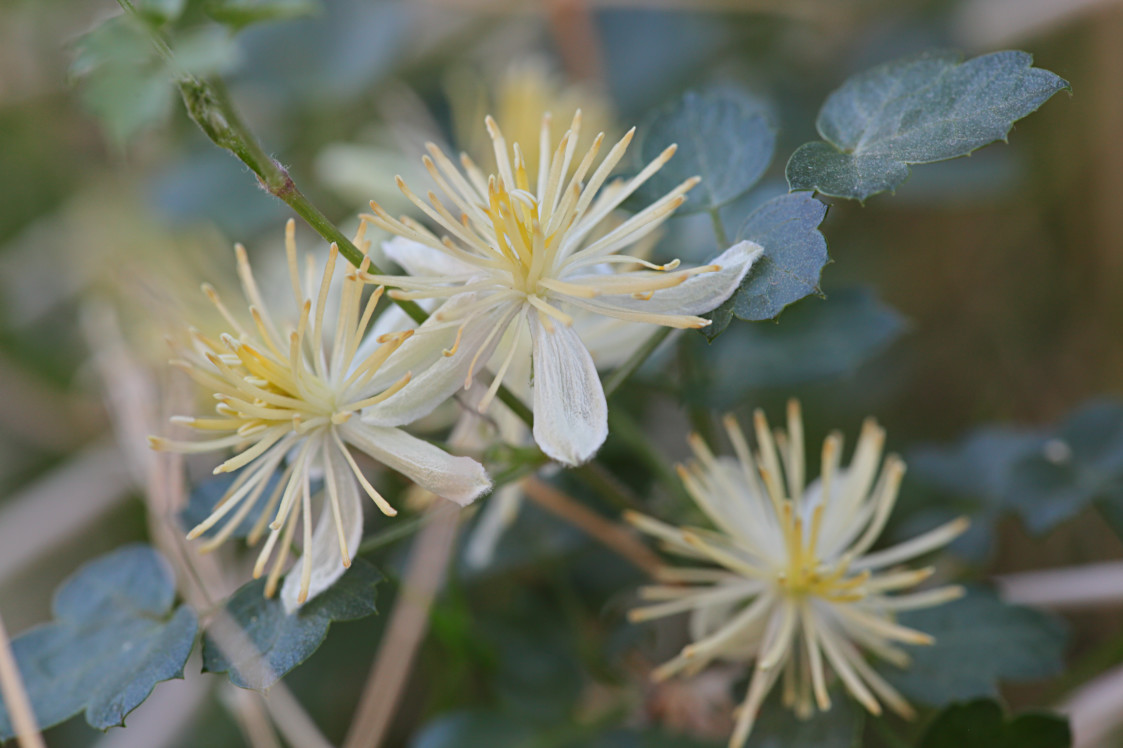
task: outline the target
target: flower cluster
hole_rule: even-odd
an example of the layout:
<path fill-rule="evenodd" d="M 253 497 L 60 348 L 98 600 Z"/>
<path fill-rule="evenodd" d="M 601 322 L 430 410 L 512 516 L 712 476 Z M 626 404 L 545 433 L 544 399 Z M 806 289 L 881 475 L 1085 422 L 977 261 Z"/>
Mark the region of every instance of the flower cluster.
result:
<path fill-rule="evenodd" d="M 899 570 L 892 567 L 944 546 L 967 529 L 962 517 L 906 542 L 871 552 L 892 510 L 905 466 L 894 454 L 881 461 L 884 432 L 872 419 L 865 422 L 850 465 L 841 467 L 842 435 L 833 432 L 823 443 L 821 477 L 806 484 L 803 424 L 797 401 L 788 406 L 788 428 L 773 434 L 762 412 L 757 411 L 754 420 L 758 449 L 753 453 L 735 419 L 724 422 L 737 459 L 715 456 L 697 435 L 689 440 L 696 459 L 679 470 L 685 487 L 717 530 L 674 527 L 640 514 L 628 515 L 634 525 L 662 541 L 670 552 L 707 566 L 668 567 L 662 571 L 663 583 L 640 591 L 651 604 L 631 610 L 630 618 L 637 622 L 689 611 L 692 643 L 653 673 L 657 679 L 699 671 L 715 660 L 756 663 L 730 744 L 737 748 L 746 742 L 762 702 L 782 674 L 784 702 L 803 716 L 831 707 L 826 675 L 833 671 L 853 697 L 874 714 L 881 714 L 881 701 L 906 718 L 913 713 L 906 701 L 866 660 L 861 650 L 903 667 L 909 656 L 898 644 L 931 644 L 931 636 L 896 623 L 896 612 L 938 605 L 961 596 L 962 588 L 954 585 L 897 595 L 930 577 L 934 569 Z"/>
<path fill-rule="evenodd" d="M 193 331 L 192 345 L 176 362 L 217 399 L 214 417 L 178 417 L 175 422 L 218 436 L 195 442 L 152 437 L 154 448 L 186 452 L 237 449 L 215 472 L 241 471 L 210 516 L 188 534 L 192 539 L 220 526 L 204 548 L 219 546 L 263 499 L 272 475 L 280 473 L 252 539 L 270 530 L 254 569 L 259 576 L 273 559 L 265 592 L 274 593 L 299 523 L 303 530 L 303 556 L 285 581 L 281 597 L 290 611 L 332 584 L 349 564 L 362 534 L 361 488 L 388 516 L 396 513 L 365 476 L 351 450 L 397 470 L 431 493 L 466 504 L 491 487 L 481 465 L 468 458 L 453 456 L 400 430 L 488 372 L 491 382 L 472 397 L 482 413 L 509 375 L 514 392 L 533 403 L 535 439 L 547 455 L 573 465 L 591 458 L 607 435 L 607 401 L 584 337 L 605 336 L 593 319 L 685 328 L 706 326 L 703 315 L 733 293 L 762 249 L 743 241 L 706 266 L 680 270 L 678 260 L 661 266 L 621 252 L 654 231 L 683 201 L 698 179 L 688 179 L 654 204 L 623 221 L 615 220 L 616 208 L 673 156 L 672 146 L 632 179 L 610 181 L 635 132 L 628 132 L 594 169 L 603 134 L 576 160 L 581 114 L 552 148 L 549 115 L 542 120 L 540 165 L 533 185 L 518 143 L 509 148 L 493 119 L 486 119 L 499 173 L 486 176 L 464 155 L 462 173 L 436 145 L 422 161 L 459 217 L 430 192 L 425 203 L 398 178 L 399 188 L 445 235 L 439 236 L 408 217 L 394 219 L 377 205 L 363 220 L 399 234 L 385 249 L 410 275 L 392 276 L 369 273 L 369 261 L 346 270 L 339 293 L 333 291 L 338 252 L 333 246 L 318 284 L 302 278 L 291 223 L 285 235 L 295 312 L 284 324 L 273 318 L 241 247 L 237 248 L 238 270 L 250 309 L 248 320 L 238 320 L 210 286 L 204 289 L 230 328 L 216 339 Z M 396 299 L 440 299 L 441 304 L 418 329 L 370 333 L 383 284 L 393 285 Z M 313 522 L 313 477 L 325 478 L 320 520 Z M 366 284 L 381 284 L 367 295 Z"/>

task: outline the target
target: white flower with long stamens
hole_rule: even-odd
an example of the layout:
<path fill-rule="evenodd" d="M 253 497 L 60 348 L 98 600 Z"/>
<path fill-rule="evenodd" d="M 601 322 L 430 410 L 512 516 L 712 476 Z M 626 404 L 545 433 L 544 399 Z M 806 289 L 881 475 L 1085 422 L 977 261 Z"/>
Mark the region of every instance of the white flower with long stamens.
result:
<path fill-rule="evenodd" d="M 333 244 L 314 301 L 303 289 L 314 289 L 311 257 L 303 285 L 294 240 L 294 222 L 286 226 L 286 249 L 297 315 L 282 329 L 265 306 L 242 246 L 237 247 L 238 269 L 254 326 L 249 330 L 233 316 L 210 286 L 204 289 L 232 329 L 215 340 L 193 331 L 194 349 L 175 362 L 218 400 L 215 417 L 175 417 L 174 422 L 219 435 L 202 441 L 175 441 L 151 436 L 153 448 L 193 454 L 235 447 L 238 453 L 215 468 L 215 473 L 240 471 L 209 517 L 189 532 L 189 540 L 223 523 L 203 549 L 216 548 L 239 526 L 263 495 L 274 473 L 281 472 L 251 539 L 271 530 L 253 571 L 259 577 L 274 556 L 265 594 L 274 594 L 298 524 L 303 527 L 302 557 L 283 583 L 282 600 L 289 612 L 331 585 L 350 564 L 362 536 L 360 485 L 385 515 L 397 512 L 370 484 L 350 452 L 353 447 L 438 495 L 465 505 L 489 489 L 490 483 L 481 465 L 468 457 L 455 457 L 398 429 L 365 423 L 357 416 L 363 408 L 374 412 L 411 379 L 408 373 L 386 388 L 372 383 L 382 363 L 412 335 L 411 331 L 382 335 L 368 352 L 357 354 L 383 290 L 379 287 L 363 301 L 362 271 L 348 268 L 339 293 L 333 331 L 327 327 L 330 290 L 339 254 Z M 323 473 L 324 488 L 319 520 L 312 522 L 313 476 Z"/>
<path fill-rule="evenodd" d="M 698 316 L 715 308 L 734 292 L 763 248 L 747 240 L 728 249 L 707 266 L 679 270 L 677 261 L 660 266 L 621 252 L 659 226 L 683 201 L 698 179 L 692 178 L 610 230 L 598 233 L 610 215 L 675 153 L 673 145 L 631 179 L 608 182 L 633 137 L 634 129 L 613 146 L 594 170 L 603 135 L 578 160 L 576 151 L 581 112 L 556 147 L 552 146 L 549 115 L 543 119 L 539 146 L 541 167 L 533 185 L 518 143 L 510 149 L 493 119 L 485 121 L 494 146 L 498 175 L 485 176 L 465 154 L 461 156 L 462 173 L 438 147 L 431 145 L 423 163 L 455 212 L 431 191 L 423 201 L 398 178 L 400 190 L 446 234 L 441 238 L 410 218 L 395 219 L 374 202 L 367 220 L 401 237 L 386 246 L 411 275 L 405 276 L 371 275 L 369 281 L 398 287 L 390 294 L 403 299 L 438 299 L 444 302 L 390 361 L 380 383 L 412 368 L 420 374 L 370 419 L 389 424 L 413 420 L 433 408 L 432 399 L 467 387 L 489 363 L 495 375 L 478 408 L 485 411 L 528 339 L 533 369 L 534 438 L 545 453 L 562 462 L 576 465 L 592 457 L 607 435 L 607 401 L 586 344 L 572 326 L 575 309 L 624 320 L 682 328 L 702 328 L 710 322 Z M 616 262 L 643 269 L 612 273 L 603 270 Z"/>
<path fill-rule="evenodd" d="M 906 718 L 913 714 L 907 702 L 866 661 L 863 650 L 899 666 L 907 666 L 908 656 L 898 644 L 930 644 L 931 636 L 896 623 L 896 612 L 939 605 L 964 593 L 958 585 L 896 595 L 928 578 L 934 569 L 889 569 L 949 543 L 968 527 L 963 517 L 899 545 L 870 553 L 891 512 L 906 466 L 892 454 L 879 469 L 885 431 L 867 419 L 849 467 L 840 467 L 842 436 L 835 431 L 823 442 L 821 478 L 805 486 L 803 428 L 798 402 L 788 403 L 788 430 L 772 433 L 762 412 L 754 414 L 758 451 L 753 454 L 736 422 L 729 416 L 724 423 L 738 459 L 715 457 L 696 434 L 689 440 L 697 460 L 679 469 L 687 490 L 718 530 L 674 527 L 639 514 L 627 515 L 632 524 L 663 541 L 670 552 L 721 567 L 667 567 L 662 573 L 663 584 L 642 588 L 641 595 L 653 603 L 630 611 L 630 619 L 637 622 L 689 611 L 693 642 L 653 673 L 659 680 L 681 672 L 696 673 L 714 660 L 755 661 L 755 668 L 729 745 L 738 748 L 745 743 L 764 699 L 782 673 L 784 702 L 802 716 L 830 708 L 827 673 L 837 674 L 848 692 L 873 714 L 881 714 L 881 701 Z"/>

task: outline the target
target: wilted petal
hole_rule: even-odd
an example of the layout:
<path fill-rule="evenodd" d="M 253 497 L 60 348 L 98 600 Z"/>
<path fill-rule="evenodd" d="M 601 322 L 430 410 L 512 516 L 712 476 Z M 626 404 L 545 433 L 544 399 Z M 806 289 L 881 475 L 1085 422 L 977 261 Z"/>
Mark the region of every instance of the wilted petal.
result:
<path fill-rule="evenodd" d="M 304 564 L 311 564 L 310 583 L 306 603 L 334 584 L 347 569 L 343 564 L 337 526 L 329 490 L 334 483 L 340 514 L 340 520 L 346 541 L 349 561 L 353 558 L 361 541 L 363 526 L 362 504 L 355 479 L 344 459 L 331 445 L 324 452 L 325 483 L 322 508 L 313 533 L 310 547 L 304 549 L 300 558 L 287 575 L 282 586 L 281 597 L 286 613 L 291 614 L 300 607 L 299 597 Z"/>
<path fill-rule="evenodd" d="M 396 429 L 360 423 L 348 423 L 343 428 L 344 439 L 383 464 L 402 473 L 419 486 L 432 493 L 465 506 L 490 489 L 491 483 L 483 466 L 474 459 L 450 455 L 434 445 Z"/>
<path fill-rule="evenodd" d="M 531 316 L 530 323 L 533 339 L 533 368 L 534 438 L 547 455 L 562 462 L 573 465 L 581 464 L 593 456 L 607 436 L 607 404 L 604 391 L 591 357 L 578 335 L 572 328 L 556 323 L 548 330 L 535 316 Z"/>

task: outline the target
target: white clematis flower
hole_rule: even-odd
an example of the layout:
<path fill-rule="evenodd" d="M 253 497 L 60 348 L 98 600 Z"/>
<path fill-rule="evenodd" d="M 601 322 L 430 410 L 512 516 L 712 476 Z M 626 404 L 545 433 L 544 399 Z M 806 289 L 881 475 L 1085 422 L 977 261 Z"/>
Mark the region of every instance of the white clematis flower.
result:
<path fill-rule="evenodd" d="M 698 316 L 715 308 L 734 292 L 763 248 L 747 240 L 728 249 L 708 265 L 679 271 L 677 261 L 660 266 L 620 252 L 657 228 L 683 201 L 698 179 L 690 178 L 660 199 L 608 231 L 597 234 L 611 214 L 674 154 L 673 145 L 633 178 L 607 183 L 633 137 L 634 129 L 612 147 L 596 169 L 592 168 L 604 139 L 602 134 L 579 160 L 575 160 L 581 112 L 552 152 L 549 116 L 543 119 L 539 146 L 541 167 L 533 186 L 518 143 L 510 151 L 495 121 L 487 119 L 499 173 L 486 177 L 465 154 L 461 156 L 462 173 L 438 147 L 430 144 L 424 165 L 455 210 L 455 214 L 431 191 L 424 202 L 398 178 L 399 189 L 447 235 L 440 237 L 409 218 L 395 219 L 374 202 L 368 221 L 401 237 L 385 248 L 411 275 L 404 276 L 368 275 L 368 281 L 396 286 L 395 298 L 443 301 L 432 316 L 388 363 L 382 384 L 409 369 L 422 372 L 376 414 L 365 415 L 375 423 L 393 424 L 412 420 L 432 409 L 434 400 L 471 387 L 474 377 L 494 359 L 492 383 L 478 403 L 485 411 L 519 356 L 529 348 L 535 440 L 547 455 L 569 465 L 587 461 L 607 436 L 607 402 L 593 360 L 573 321 L 578 311 L 622 320 L 681 328 L 704 327 L 710 322 Z M 606 274 L 604 266 L 618 263 L 646 269 Z"/>
<path fill-rule="evenodd" d="M 211 287 L 204 288 L 233 331 L 215 340 L 193 331 L 194 349 L 175 362 L 218 400 L 215 417 L 175 417 L 175 422 L 220 436 L 202 441 L 175 441 L 151 436 L 153 448 L 188 453 L 203 453 L 232 447 L 240 451 L 215 469 L 215 473 L 241 471 L 209 517 L 188 533 L 193 539 L 222 522 L 222 528 L 203 546 L 205 551 L 222 543 L 252 510 L 278 470 L 282 471 L 252 538 L 263 534 L 267 521 L 270 532 L 253 571 L 260 577 L 280 542 L 267 582 L 266 595 L 274 594 L 298 524 L 303 526 L 303 555 L 285 580 L 281 599 L 289 612 L 332 585 L 350 564 L 360 542 L 363 522 L 359 486 L 385 514 L 397 513 L 364 476 L 351 452 L 352 448 L 397 471 L 432 493 L 465 505 L 491 488 L 483 466 L 468 457 L 455 457 L 399 429 L 367 423 L 357 416 L 362 409 L 377 414 L 381 405 L 410 381 L 408 372 L 387 387 L 373 383 L 382 363 L 412 335 L 411 331 L 384 334 L 357 354 L 383 289 L 376 289 L 364 302 L 362 272 L 348 267 L 339 295 L 334 331 L 326 330 L 325 319 L 338 252 L 333 244 L 314 302 L 304 289 L 313 287 L 311 262 L 308 266 L 308 282 L 302 285 L 292 222 L 286 227 L 286 249 L 297 314 L 285 328 L 278 326 L 263 301 L 242 247 L 237 247 L 238 270 L 255 328 L 247 330 L 227 309 Z M 322 473 L 325 483 L 319 520 L 312 522 L 312 478 Z"/>
<path fill-rule="evenodd" d="M 865 423 L 850 466 L 841 468 L 842 436 L 834 432 L 824 441 L 821 478 L 805 486 L 803 431 L 798 402 L 789 402 L 787 433 L 778 429 L 775 440 L 761 411 L 754 416 L 758 450 L 754 455 L 733 418 L 726 418 L 726 428 L 738 458 L 715 457 L 697 435 L 690 439 L 697 461 L 679 470 L 687 490 L 718 530 L 674 527 L 636 513 L 627 516 L 636 527 L 662 540 L 669 551 L 693 560 L 719 565 L 718 569 L 695 566 L 663 569 L 664 584 L 643 588 L 640 594 L 652 604 L 631 611 L 630 618 L 637 622 L 689 611 L 693 642 L 653 673 L 658 680 L 680 673 L 695 674 L 715 660 L 755 661 L 755 668 L 729 746 L 740 748 L 747 740 L 762 703 L 782 673 L 784 702 L 803 716 L 828 708 L 827 672 L 836 674 L 853 697 L 874 714 L 881 714 L 881 701 L 906 718 L 913 714 L 905 699 L 867 663 L 862 649 L 903 668 L 909 657 L 897 644 L 931 644 L 931 636 L 895 623 L 896 612 L 938 605 L 962 595 L 962 587 L 950 586 L 898 595 L 929 577 L 934 569 L 887 570 L 945 545 L 966 530 L 967 520 L 962 517 L 909 541 L 870 553 L 895 503 L 905 464 L 892 454 L 877 473 L 885 432 L 870 419 Z"/>

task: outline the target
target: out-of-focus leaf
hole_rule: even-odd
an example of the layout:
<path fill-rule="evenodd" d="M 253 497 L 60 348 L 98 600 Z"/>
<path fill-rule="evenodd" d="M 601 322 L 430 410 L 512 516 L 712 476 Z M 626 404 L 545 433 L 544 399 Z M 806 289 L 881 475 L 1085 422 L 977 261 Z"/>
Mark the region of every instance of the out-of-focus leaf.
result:
<path fill-rule="evenodd" d="M 316 0 L 215 0 L 206 4 L 206 11 L 213 19 L 230 27 L 237 31 L 251 25 L 264 22 L 289 20 L 315 14 L 321 10 L 321 4 Z"/>
<path fill-rule="evenodd" d="M 1007 504 L 1019 513 L 1030 530 L 1041 534 L 1073 516 L 1094 502 L 1117 531 L 1123 536 L 1123 403 L 1101 401 L 1089 404 L 1072 413 L 1049 439 L 1043 440 L 1039 448 L 1026 455 L 1014 465 L 1007 489 Z"/>
<path fill-rule="evenodd" d="M 238 60 L 236 43 L 231 35 L 221 28 L 205 27 L 180 34 L 175 37 L 174 60 L 174 69 L 169 70 L 169 81 L 175 74 L 186 73 L 203 77 L 229 70 Z"/>
<path fill-rule="evenodd" d="M 186 4 L 186 0 L 137 0 L 132 5 L 144 19 L 157 25 L 164 24 L 178 19 L 182 13 Z"/>
<path fill-rule="evenodd" d="M 999 681 L 1021 681 L 1045 678 L 1056 674 L 1062 670 L 1066 630 L 1059 620 L 1029 608 L 1005 604 L 989 589 L 974 587 L 961 599 L 935 607 L 902 613 L 898 619 L 902 625 L 928 633 L 935 638 L 935 644 L 923 647 L 908 647 L 912 662 L 904 671 L 886 666 L 886 677 L 910 700 L 934 706 L 975 698 L 996 696 Z"/>
<path fill-rule="evenodd" d="M 832 700 L 832 708 L 826 712 L 819 712 L 807 719 L 801 719 L 788 707 L 784 706 L 779 698 L 771 698 L 765 705 L 745 748 L 850 748 L 856 745 L 866 716 L 851 699 L 840 694 Z"/>
<path fill-rule="evenodd" d="M 183 667 L 194 645 L 198 622 L 194 611 L 184 605 L 173 611 L 175 580 L 168 562 L 149 546 L 137 545 L 122 548 L 84 565 L 57 590 L 51 607 L 55 620 L 29 630 L 12 641 L 13 651 L 39 726 L 52 727 L 85 709 L 87 723 L 101 730 L 123 724 L 125 716 L 145 700 L 159 681 L 182 677 Z M 8 716 L 0 703 L 0 742 L 14 735 Z"/>
<path fill-rule="evenodd" d="M 264 597 L 265 579 L 256 580 L 241 587 L 224 605 L 224 613 L 208 628 L 204 638 L 203 659 L 205 672 L 227 672 L 231 682 L 240 687 L 262 690 L 270 686 L 313 654 L 323 642 L 333 622 L 355 620 L 376 612 L 376 589 L 383 576 L 370 564 L 357 557 L 347 572 L 330 588 L 305 604 L 292 615 L 286 615 L 280 599 Z"/>
<path fill-rule="evenodd" d="M 807 193 L 778 196 L 762 205 L 749 215 L 736 235 L 735 241 L 751 240 L 765 248 L 762 256 L 756 261 L 740 287 L 729 299 L 711 313 L 712 324 L 702 332 L 712 340 L 725 330 L 733 316 L 744 320 L 757 321 L 775 318 L 787 305 L 812 294 L 821 294 L 818 283 L 822 269 L 829 260 L 826 241 L 818 227 L 826 215 L 827 206 Z"/>
<path fill-rule="evenodd" d="M 536 745 L 535 736 L 538 731 L 531 723 L 515 716 L 493 711 L 478 710 L 456 712 L 440 716 L 423 728 L 410 744 L 410 748 L 462 748 L 466 746 L 486 746 L 490 748 L 531 748 Z"/>
<path fill-rule="evenodd" d="M 1052 72 L 1033 67 L 1030 54 L 1014 51 L 997 52 L 963 62 L 960 54 L 945 51 L 928 53 L 892 62 L 854 76 L 828 97 L 818 117 L 817 128 L 824 141 L 808 143 L 795 150 L 785 169 L 791 190 L 816 190 L 827 195 L 865 201 L 871 195 L 893 190 L 909 176 L 910 166 L 963 156 L 998 139 L 1005 140 L 1014 123 L 1034 111 L 1057 92 L 1070 86 Z"/>
<path fill-rule="evenodd" d="M 689 388 L 690 396 L 712 407 L 729 408 L 756 388 L 787 387 L 806 382 L 838 376 L 855 370 L 865 361 L 883 350 L 901 335 L 907 325 L 899 313 L 879 300 L 869 288 L 853 287 L 832 291 L 826 301 L 810 300 L 791 308 L 777 324 L 739 325 L 728 331 L 720 344 L 710 346 L 697 337 L 687 338 L 682 342 L 691 346 L 691 354 L 700 357 L 701 364 L 696 369 L 702 379 Z"/>
<path fill-rule="evenodd" d="M 702 182 L 689 193 L 689 199 L 677 212 L 684 213 L 717 209 L 743 195 L 760 179 L 771 160 L 775 144 L 775 131 L 762 105 L 744 93 L 725 91 L 719 93 L 703 94 L 688 92 L 668 108 L 656 114 L 638 132 L 638 154 L 644 166 L 673 144 L 678 144 L 674 157 L 644 184 L 638 194 L 639 202 L 646 204 L 658 199 L 685 180 L 695 176 L 702 176 Z"/>
<path fill-rule="evenodd" d="M 1022 714 L 1007 720 L 999 704 L 990 700 L 980 700 L 964 704 L 955 704 L 942 711 L 927 729 L 918 748 L 1069 748 L 1073 743 L 1068 721 L 1059 715 L 1036 713 Z"/>
<path fill-rule="evenodd" d="M 932 489 L 932 501 L 910 513 L 905 521 L 896 522 L 890 530 L 892 537 L 905 540 L 962 514 L 970 515 L 971 527 L 949 547 L 969 559 L 980 560 L 993 548 L 993 525 L 1007 509 L 1007 494 L 1014 466 L 1022 458 L 1039 452 L 1045 440 L 1039 433 L 1000 427 L 983 427 L 972 433 L 958 444 L 946 447 L 927 446 L 911 450 L 907 456 L 909 485 L 919 485 Z"/>
<path fill-rule="evenodd" d="M 231 35 L 221 28 L 206 27 L 177 34 L 173 42 L 173 57 L 170 62 L 159 55 L 141 20 L 127 15 L 110 19 L 79 39 L 75 46 L 75 57 L 70 68 L 70 75 L 82 81 L 82 99 L 85 106 L 98 118 L 111 140 L 121 146 L 142 129 L 163 119 L 169 111 L 174 97 L 174 83 L 182 74 L 208 75 L 228 70 L 236 60 L 236 47 Z"/>

